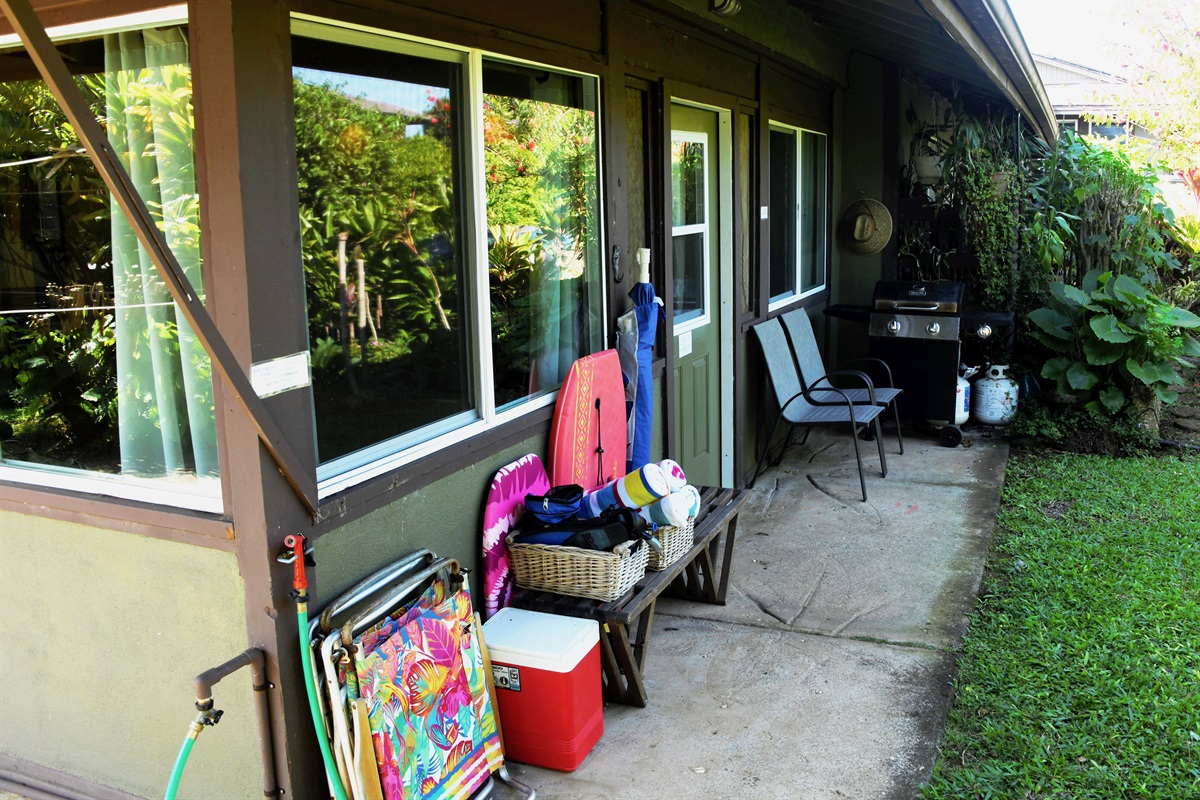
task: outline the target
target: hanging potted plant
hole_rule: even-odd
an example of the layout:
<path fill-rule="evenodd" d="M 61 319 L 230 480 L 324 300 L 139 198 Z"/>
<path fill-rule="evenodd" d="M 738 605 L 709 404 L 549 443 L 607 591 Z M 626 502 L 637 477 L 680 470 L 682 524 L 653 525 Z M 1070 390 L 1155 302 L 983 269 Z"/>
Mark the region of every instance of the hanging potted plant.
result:
<path fill-rule="evenodd" d="M 942 158 L 949 143 L 947 126 L 937 120 L 936 100 L 932 113 L 932 119 L 919 120 L 911 103 L 906 115 L 910 124 L 916 127 L 910 146 L 910 161 L 913 178 L 919 183 L 925 186 L 939 185 L 943 180 Z"/>

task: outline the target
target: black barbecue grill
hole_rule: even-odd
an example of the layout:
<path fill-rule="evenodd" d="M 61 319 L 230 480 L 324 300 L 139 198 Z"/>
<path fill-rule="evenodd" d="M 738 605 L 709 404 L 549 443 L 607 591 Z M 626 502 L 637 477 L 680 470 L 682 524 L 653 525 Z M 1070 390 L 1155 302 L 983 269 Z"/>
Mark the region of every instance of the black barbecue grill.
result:
<path fill-rule="evenodd" d="M 904 418 L 954 421 L 956 389 L 961 352 L 961 314 L 964 308 L 965 288 L 963 283 L 879 281 L 875 288 L 868 328 L 870 355 L 884 360 L 891 366 L 896 385 L 904 390 L 901 412 Z"/>
<path fill-rule="evenodd" d="M 1003 343 L 1011 351 L 1016 317 L 1012 312 L 985 309 L 966 301 L 965 283 L 941 282 L 880 281 L 876 285 L 871 305 L 836 304 L 825 307 L 826 322 L 832 318 L 868 325 L 870 355 L 887 361 L 892 371 L 894 385 L 904 390 L 899 407 L 902 418 L 953 422 L 955 418 L 955 400 L 960 363 L 980 364 L 994 361 L 994 349 Z M 942 427 L 942 443 L 954 446 L 961 438 L 961 431 L 954 425 Z"/>

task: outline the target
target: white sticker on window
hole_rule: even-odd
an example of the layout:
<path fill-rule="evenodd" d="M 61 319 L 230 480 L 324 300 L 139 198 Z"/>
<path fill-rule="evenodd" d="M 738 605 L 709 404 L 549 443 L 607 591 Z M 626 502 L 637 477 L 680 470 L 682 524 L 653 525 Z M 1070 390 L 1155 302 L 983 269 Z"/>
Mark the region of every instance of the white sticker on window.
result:
<path fill-rule="evenodd" d="M 769 217 L 769 206 L 760 206 L 760 220 L 767 220 Z"/>
<path fill-rule="evenodd" d="M 250 372 L 250 380 L 253 388 L 260 398 L 267 397 L 310 385 L 310 375 L 308 357 L 309 353 L 305 351 L 258 363 L 252 364 Z"/>
<path fill-rule="evenodd" d="M 690 354 L 693 348 L 693 341 L 692 332 L 689 331 L 678 335 L 678 357 L 682 358 Z"/>

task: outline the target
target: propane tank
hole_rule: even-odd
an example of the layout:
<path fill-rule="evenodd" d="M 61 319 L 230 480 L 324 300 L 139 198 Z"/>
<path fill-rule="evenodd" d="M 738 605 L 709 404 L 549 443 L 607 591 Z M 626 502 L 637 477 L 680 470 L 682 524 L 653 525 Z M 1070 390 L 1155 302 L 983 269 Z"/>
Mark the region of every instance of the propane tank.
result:
<path fill-rule="evenodd" d="M 960 368 L 959 376 L 957 380 L 953 420 L 926 420 L 931 424 L 938 426 L 954 425 L 960 426 L 968 422 L 971 405 L 971 385 L 968 380 L 978 371 L 980 367 L 967 367 L 964 363 Z"/>
<path fill-rule="evenodd" d="M 978 422 L 993 425 L 1003 425 L 1008 423 L 1016 413 L 1018 392 L 1017 384 L 1006 376 L 1007 365 L 992 365 L 983 376 L 975 382 L 971 407 L 973 415 Z"/>

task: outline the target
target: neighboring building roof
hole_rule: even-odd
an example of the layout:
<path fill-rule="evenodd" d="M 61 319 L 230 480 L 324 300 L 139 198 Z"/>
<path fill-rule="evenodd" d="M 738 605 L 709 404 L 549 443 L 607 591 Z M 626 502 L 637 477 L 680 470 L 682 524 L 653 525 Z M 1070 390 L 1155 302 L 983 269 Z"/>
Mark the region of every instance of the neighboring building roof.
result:
<path fill-rule="evenodd" d="M 1020 111 L 1042 137 L 1052 141 L 1058 134 L 1052 106 L 1022 34 L 1005 0 L 888 0 L 884 3 L 867 0 L 789 0 L 790 5 L 805 12 L 817 25 L 826 28 L 847 49 L 860 51 L 914 70 L 934 80 L 967 84 L 984 97 L 1002 98 Z"/>
<path fill-rule="evenodd" d="M 1055 113 L 1061 116 L 1094 113 L 1102 114 L 1111 107 L 1110 97 L 1121 92 L 1125 82 L 1123 78 L 1106 72 L 1053 57 L 1034 54 L 1033 58 Z"/>

